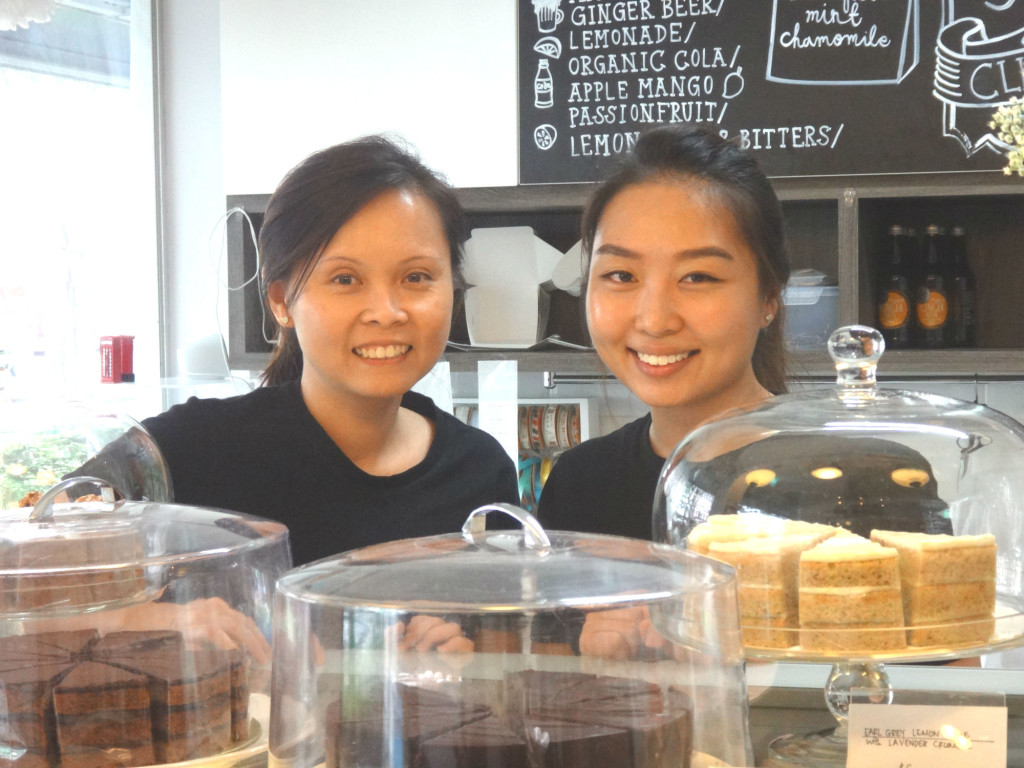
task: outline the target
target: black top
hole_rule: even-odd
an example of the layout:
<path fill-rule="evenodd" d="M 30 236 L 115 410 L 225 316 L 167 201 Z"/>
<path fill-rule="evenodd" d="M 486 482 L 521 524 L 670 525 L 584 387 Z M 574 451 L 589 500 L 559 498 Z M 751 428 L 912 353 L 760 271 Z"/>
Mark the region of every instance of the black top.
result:
<path fill-rule="evenodd" d="M 679 476 L 712 501 L 702 515 L 756 511 L 778 517 L 841 526 L 866 537 L 876 528 L 937 533 L 951 533 L 948 505 L 937 494 L 937 484 L 930 464 L 920 453 L 897 442 L 871 437 L 797 434 L 775 436 L 740 447 L 690 468 L 689 474 Z M 648 439 L 651 420 L 649 414 L 604 437 L 589 440 L 562 455 L 552 469 L 539 500 L 539 518 L 546 528 L 651 539 L 654 498 L 664 460 L 655 454 Z M 746 482 L 744 478 L 753 470 L 772 470 L 776 479 L 768 485 Z M 816 478 L 813 471 L 821 466 L 841 469 L 839 477 L 825 482 Z M 676 526 L 671 519 L 666 522 L 671 530 Z"/>
<path fill-rule="evenodd" d="M 538 514 L 540 520 L 547 529 L 618 535 L 650 540 L 652 536 L 652 517 L 655 492 L 659 475 L 665 460 L 657 455 L 651 446 L 649 436 L 651 418 L 649 414 L 607 435 L 588 440 L 562 454 L 552 469 L 541 493 Z"/>
<path fill-rule="evenodd" d="M 295 565 L 388 540 L 458 532 L 472 509 L 491 502 L 519 503 L 515 465 L 494 438 L 438 409 L 428 397 L 410 391 L 401 404 L 434 422 L 435 435 L 425 460 L 408 470 L 394 476 L 375 476 L 362 471 L 342 452 L 306 408 L 297 381 L 225 399 L 192 399 L 142 423 L 155 439 L 170 469 L 175 503 L 221 508 L 276 520 L 288 526 Z"/>

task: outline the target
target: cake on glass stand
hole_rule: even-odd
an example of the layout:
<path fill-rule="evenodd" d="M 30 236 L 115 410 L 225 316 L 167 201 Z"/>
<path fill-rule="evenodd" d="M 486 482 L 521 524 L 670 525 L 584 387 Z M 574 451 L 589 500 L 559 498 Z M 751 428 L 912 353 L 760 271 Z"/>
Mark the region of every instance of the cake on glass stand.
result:
<path fill-rule="evenodd" d="M 1021 501 L 1024 497 L 1024 425 L 984 405 L 935 395 L 878 387 L 875 372 L 885 344 L 879 331 L 863 326 L 846 326 L 833 333 L 827 345 L 837 368 L 836 386 L 773 397 L 755 408 L 734 410 L 702 425 L 676 447 L 662 471 L 654 506 L 654 538 L 727 562 L 736 570 L 743 642 L 747 659 L 832 663 L 824 694 L 838 727 L 821 733 L 781 736 L 770 745 L 772 763 L 794 765 L 845 765 L 848 713 L 852 695 L 890 704 L 893 694 L 885 664 L 945 661 L 1007 649 L 1024 644 L 1024 571 L 1020 563 Z"/>
<path fill-rule="evenodd" d="M 138 768 L 157 765 L 196 768 L 242 768 L 265 764 L 268 745 L 271 605 L 275 582 L 291 565 L 286 527 L 279 523 L 228 511 L 172 504 L 168 469 L 155 443 L 140 424 L 118 413 L 58 402 L 33 404 L 4 401 L 0 406 L 0 697 L 0 762 L 9 768 Z"/>

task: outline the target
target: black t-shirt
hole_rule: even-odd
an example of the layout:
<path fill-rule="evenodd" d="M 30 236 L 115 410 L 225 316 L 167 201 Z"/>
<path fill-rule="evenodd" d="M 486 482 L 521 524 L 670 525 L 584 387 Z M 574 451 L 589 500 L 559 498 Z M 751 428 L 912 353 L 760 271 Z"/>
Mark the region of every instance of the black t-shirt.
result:
<path fill-rule="evenodd" d="M 651 446 L 649 436 L 651 418 L 649 414 L 607 435 L 588 440 L 562 454 L 554 466 L 543 488 L 539 502 L 538 515 L 541 522 L 547 529 L 618 535 L 650 540 L 652 536 L 652 517 L 654 497 L 659 475 L 665 460 L 657 455 Z"/>
<path fill-rule="evenodd" d="M 276 520 L 288 526 L 295 565 L 388 540 L 459 532 L 471 510 L 491 502 L 519 503 L 515 465 L 494 438 L 440 410 L 426 396 L 410 392 L 403 397 L 403 405 L 433 421 L 435 428 L 434 440 L 423 462 L 394 476 L 375 476 L 362 471 L 343 453 L 305 407 L 297 381 L 225 399 L 192 399 L 142 423 L 155 439 L 169 467 L 175 503 L 221 508 Z"/>

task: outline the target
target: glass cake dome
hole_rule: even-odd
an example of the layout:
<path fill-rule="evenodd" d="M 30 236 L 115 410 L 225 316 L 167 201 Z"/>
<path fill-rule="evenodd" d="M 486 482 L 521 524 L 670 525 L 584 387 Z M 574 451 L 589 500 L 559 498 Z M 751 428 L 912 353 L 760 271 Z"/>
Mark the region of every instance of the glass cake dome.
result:
<path fill-rule="evenodd" d="M 60 480 L 73 472 L 106 480 L 119 498 L 165 502 L 173 500 L 169 471 L 153 438 L 137 421 L 114 409 L 95 404 L 56 398 L 4 399 L 0 400 L 0 510 L 16 508 L 21 504 L 27 505 Z"/>
<path fill-rule="evenodd" d="M 1024 638 L 1024 426 L 984 405 L 923 393 L 877 388 L 874 374 L 885 345 L 879 332 L 862 325 L 838 329 L 827 343 L 838 373 L 835 387 L 773 397 L 756 407 L 728 412 L 693 431 L 674 450 L 661 473 L 653 516 L 655 539 L 701 552 L 731 564 L 737 572 L 744 643 L 749 656 L 771 658 L 939 659 L 976 654 L 979 650 L 1018 646 Z"/>
<path fill-rule="evenodd" d="M 739 766 L 752 764 L 734 574 L 719 562 L 662 544 L 616 537 L 545 531 L 526 511 L 499 503 L 472 512 L 461 533 L 393 542 L 357 550 L 297 568 L 279 580 L 276 603 L 269 764 L 274 768 L 305 768 L 373 765 L 459 768 L 497 766 Z M 485 530 L 488 513 L 515 517 L 522 530 Z"/>
<path fill-rule="evenodd" d="M 264 753 L 268 742 L 271 608 L 275 580 L 291 566 L 287 530 L 278 523 L 218 510 L 121 499 L 105 479 L 77 476 L 57 482 L 30 505 L 0 511 L 0 695 L 0 761 L 9 768 L 128 768 L 158 764 L 235 762 Z M 64 502 L 67 493 L 95 500 Z"/>

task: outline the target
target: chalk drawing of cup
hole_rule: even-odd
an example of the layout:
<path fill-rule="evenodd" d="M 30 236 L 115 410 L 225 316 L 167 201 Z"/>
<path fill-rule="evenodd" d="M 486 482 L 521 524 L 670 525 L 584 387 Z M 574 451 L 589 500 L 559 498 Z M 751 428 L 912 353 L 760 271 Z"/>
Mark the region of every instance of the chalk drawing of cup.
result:
<path fill-rule="evenodd" d="M 564 12 L 559 8 L 561 0 L 532 0 L 535 13 L 537 19 L 538 31 L 542 33 L 550 33 L 555 31 L 557 27 L 564 19 Z"/>

